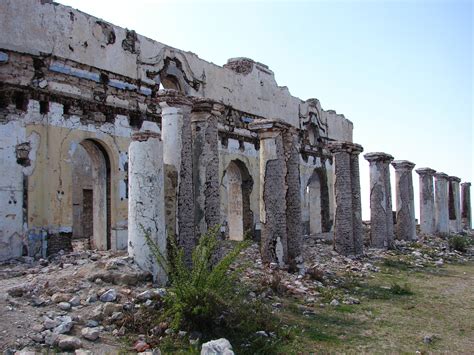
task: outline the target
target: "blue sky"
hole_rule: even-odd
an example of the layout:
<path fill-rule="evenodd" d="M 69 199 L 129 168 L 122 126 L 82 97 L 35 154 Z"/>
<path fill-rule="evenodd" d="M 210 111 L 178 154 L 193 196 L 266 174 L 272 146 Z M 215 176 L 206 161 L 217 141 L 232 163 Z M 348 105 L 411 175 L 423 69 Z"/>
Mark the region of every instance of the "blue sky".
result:
<path fill-rule="evenodd" d="M 354 141 L 363 145 L 365 152 L 382 151 L 391 154 L 397 159 L 407 159 L 417 164 L 416 168 L 426 166 L 474 183 L 473 66 L 473 2 L 468 0 L 356 1 L 228 1 L 138 0 L 132 1 L 58 0 L 66 4 L 169 45 L 196 53 L 203 59 L 222 65 L 231 57 L 245 56 L 268 65 L 274 72 L 279 85 L 288 86 L 292 94 L 303 99 L 314 97 L 319 99 L 324 109 L 334 109 L 354 122 Z M 364 218 L 369 219 L 368 162 L 360 158 Z M 418 217 L 418 175 L 414 172 L 415 202 Z"/>

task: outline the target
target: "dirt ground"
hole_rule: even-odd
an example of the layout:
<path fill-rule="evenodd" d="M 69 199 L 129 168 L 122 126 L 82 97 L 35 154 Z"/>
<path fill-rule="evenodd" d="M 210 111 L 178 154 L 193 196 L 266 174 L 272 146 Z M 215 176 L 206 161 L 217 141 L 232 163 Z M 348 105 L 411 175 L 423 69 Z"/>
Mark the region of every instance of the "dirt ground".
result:
<path fill-rule="evenodd" d="M 368 249 L 364 256 L 356 258 L 343 257 L 334 252 L 326 236 L 306 238 L 304 250 L 305 266 L 299 273 L 290 273 L 271 265 L 263 265 L 259 256 L 258 245 L 254 244 L 243 252 L 233 268 L 244 268 L 241 279 L 253 289 L 251 297 L 262 299 L 275 306 L 274 312 L 293 332 L 293 338 L 281 347 L 281 353 L 342 352 L 386 353 L 411 352 L 443 352 L 468 353 L 474 346 L 474 256 L 472 245 L 464 254 L 450 249 L 446 238 L 424 237 L 415 243 L 397 242 L 395 249 L 387 251 Z M 145 307 L 156 307 L 165 290 L 152 285 L 149 275 L 140 271 L 130 258 L 123 253 L 91 251 L 79 251 L 57 256 L 48 260 L 34 260 L 26 258 L 0 265 L 0 349 L 9 355 L 21 350 L 42 351 L 63 351 L 100 354 L 136 351 L 133 346 L 136 341 L 150 335 L 128 334 L 124 325 L 124 314 Z M 83 331 L 96 331 L 97 339 L 84 337 Z"/>

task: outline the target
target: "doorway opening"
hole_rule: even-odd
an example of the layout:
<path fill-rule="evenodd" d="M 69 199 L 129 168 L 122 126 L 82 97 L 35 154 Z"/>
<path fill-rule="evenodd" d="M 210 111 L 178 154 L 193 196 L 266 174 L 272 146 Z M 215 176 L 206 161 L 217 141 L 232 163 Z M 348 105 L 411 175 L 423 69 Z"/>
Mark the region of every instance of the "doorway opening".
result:
<path fill-rule="evenodd" d="M 73 177 L 72 178 L 73 185 L 72 192 L 73 196 L 72 200 L 73 206 L 73 239 L 83 239 L 89 248 L 93 249 L 106 250 L 111 249 L 111 169 L 109 156 L 102 144 L 94 140 L 86 139 L 81 142 L 77 147 L 73 155 L 72 160 L 73 165 L 72 170 Z"/>
<path fill-rule="evenodd" d="M 326 170 L 323 167 L 314 169 L 314 170 L 309 180 L 305 191 L 308 203 L 309 215 L 309 234 L 315 234 L 330 232 L 332 221 L 330 220 L 329 201 L 329 193 Z"/>
<path fill-rule="evenodd" d="M 227 202 L 227 219 L 229 239 L 243 241 L 245 233 L 252 233 L 253 227 L 253 214 L 250 208 L 250 196 L 253 186 L 253 180 L 247 168 L 243 162 L 239 160 L 232 160 L 229 164 L 224 174 L 224 179 L 226 180 Z"/>

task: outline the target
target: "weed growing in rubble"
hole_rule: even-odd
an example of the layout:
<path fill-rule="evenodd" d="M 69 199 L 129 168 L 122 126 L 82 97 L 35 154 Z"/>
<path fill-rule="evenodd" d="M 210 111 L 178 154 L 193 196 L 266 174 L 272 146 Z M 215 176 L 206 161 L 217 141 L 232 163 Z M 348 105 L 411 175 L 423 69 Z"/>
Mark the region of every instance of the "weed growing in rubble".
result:
<path fill-rule="evenodd" d="M 450 250 L 455 250 L 463 253 L 466 252 L 470 244 L 468 238 L 460 235 L 450 235 L 448 238 L 448 242 Z"/>
<path fill-rule="evenodd" d="M 164 310 L 161 321 L 169 322 L 172 330 L 200 331 L 203 335 L 203 340 L 214 338 L 224 337 L 230 340 L 235 349 L 242 353 L 247 353 L 257 350 L 261 353 L 272 352 L 276 344 L 280 342 L 279 325 L 275 317 L 270 314 L 271 310 L 262 302 L 247 299 L 249 292 L 238 280 L 239 270 L 232 269 L 231 265 L 236 259 L 240 252 L 249 245 L 251 241 L 246 241 L 236 244 L 234 248 L 217 262 L 215 256 L 219 250 L 220 241 L 219 234 L 220 226 L 214 226 L 204 235 L 200 237 L 198 244 L 192 252 L 192 268 L 186 264 L 183 249 L 178 246 L 174 237 L 168 243 L 168 260 L 165 260 L 151 240 L 146 238 L 158 261 L 167 272 L 170 282 L 170 287 L 164 299 Z M 257 332 L 262 331 L 268 332 L 268 336 L 263 336 Z"/>

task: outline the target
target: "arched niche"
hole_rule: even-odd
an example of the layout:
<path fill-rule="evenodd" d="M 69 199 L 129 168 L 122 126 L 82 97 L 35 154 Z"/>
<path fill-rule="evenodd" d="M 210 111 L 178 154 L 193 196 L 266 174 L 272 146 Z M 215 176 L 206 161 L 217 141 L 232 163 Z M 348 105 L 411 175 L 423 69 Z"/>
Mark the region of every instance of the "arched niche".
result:
<path fill-rule="evenodd" d="M 253 180 L 247 168 L 243 162 L 239 160 L 232 160 L 229 164 L 224 173 L 223 182 L 226 188 L 226 193 L 227 213 L 226 217 L 229 239 L 234 240 L 243 240 L 245 232 L 252 232 L 253 226 L 253 214 L 250 208 L 250 196 L 253 186 Z"/>

